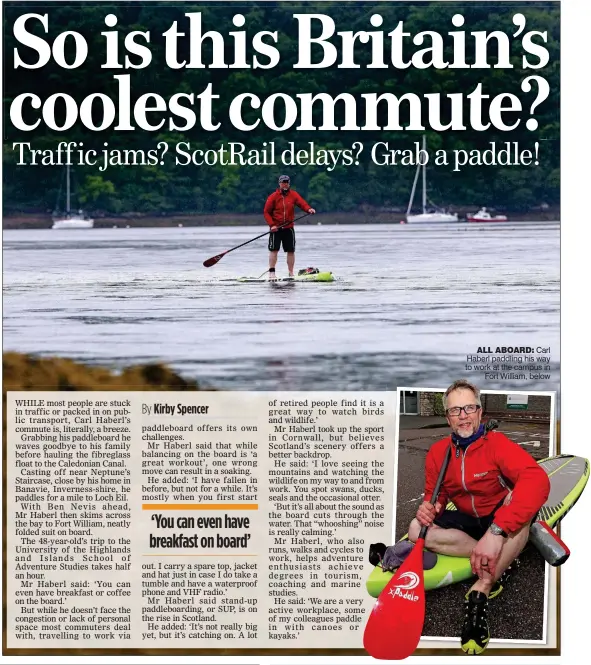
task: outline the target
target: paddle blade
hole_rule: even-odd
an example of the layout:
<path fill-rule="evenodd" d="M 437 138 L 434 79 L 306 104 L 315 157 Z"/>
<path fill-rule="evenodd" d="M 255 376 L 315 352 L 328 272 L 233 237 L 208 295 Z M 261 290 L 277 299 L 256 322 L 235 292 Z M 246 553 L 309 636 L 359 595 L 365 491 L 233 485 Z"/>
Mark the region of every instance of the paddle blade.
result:
<path fill-rule="evenodd" d="M 425 597 L 423 573 L 423 540 L 419 539 L 412 551 L 380 595 L 367 621 L 364 634 L 364 648 L 373 658 L 387 660 L 403 660 L 414 652 L 419 642 L 424 623 L 425 607 Z"/>
<path fill-rule="evenodd" d="M 210 267 L 218 263 L 223 257 L 227 252 L 224 252 L 220 254 L 210 258 L 203 262 L 204 267 Z"/>

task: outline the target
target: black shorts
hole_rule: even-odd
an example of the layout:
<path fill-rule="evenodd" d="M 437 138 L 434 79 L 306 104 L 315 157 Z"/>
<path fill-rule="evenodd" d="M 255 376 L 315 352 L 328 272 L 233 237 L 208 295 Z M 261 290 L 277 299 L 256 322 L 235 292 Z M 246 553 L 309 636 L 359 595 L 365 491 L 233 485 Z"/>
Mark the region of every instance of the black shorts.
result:
<path fill-rule="evenodd" d="M 464 532 L 475 540 L 479 540 L 486 532 L 494 520 L 495 513 L 501 507 L 502 501 L 490 515 L 479 518 L 456 510 L 445 510 L 434 520 L 434 524 L 442 528 L 448 529 L 453 528 Z"/>
<path fill-rule="evenodd" d="M 270 232 L 268 247 L 269 251 L 279 251 L 282 245 L 284 252 L 295 252 L 296 241 L 294 227 L 291 228 L 281 228 L 274 232 Z"/>

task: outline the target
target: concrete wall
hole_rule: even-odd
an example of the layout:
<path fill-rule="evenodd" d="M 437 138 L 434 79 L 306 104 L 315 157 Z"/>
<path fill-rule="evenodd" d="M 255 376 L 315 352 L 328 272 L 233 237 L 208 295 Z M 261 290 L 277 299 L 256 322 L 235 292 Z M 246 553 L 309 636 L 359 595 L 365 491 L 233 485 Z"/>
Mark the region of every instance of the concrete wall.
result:
<path fill-rule="evenodd" d="M 513 409 L 507 408 L 507 396 L 504 394 L 494 395 L 486 394 L 482 396 L 483 409 L 484 413 L 495 413 L 502 414 L 508 418 L 517 416 L 522 417 L 528 414 L 537 414 L 545 417 L 550 418 L 551 404 L 551 400 L 550 396 L 529 395 L 528 400 L 527 409 Z"/>

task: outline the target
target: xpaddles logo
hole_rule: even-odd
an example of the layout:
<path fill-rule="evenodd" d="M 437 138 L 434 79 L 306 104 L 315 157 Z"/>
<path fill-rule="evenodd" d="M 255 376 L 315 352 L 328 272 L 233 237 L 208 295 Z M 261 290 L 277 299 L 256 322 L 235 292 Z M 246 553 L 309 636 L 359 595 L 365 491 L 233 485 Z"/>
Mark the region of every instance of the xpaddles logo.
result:
<path fill-rule="evenodd" d="M 419 575 L 414 572 L 410 571 L 401 575 L 399 579 L 399 584 L 390 589 L 390 595 L 394 597 L 398 596 L 414 602 L 419 601 L 419 596 L 409 592 L 417 587 L 420 581 Z"/>

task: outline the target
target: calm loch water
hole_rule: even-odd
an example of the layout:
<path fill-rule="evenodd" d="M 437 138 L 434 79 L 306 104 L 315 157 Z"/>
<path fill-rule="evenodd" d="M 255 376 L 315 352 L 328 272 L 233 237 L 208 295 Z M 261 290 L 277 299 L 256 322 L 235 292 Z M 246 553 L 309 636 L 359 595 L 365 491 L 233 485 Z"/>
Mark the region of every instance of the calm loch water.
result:
<path fill-rule="evenodd" d="M 378 225 L 299 226 L 297 233 L 297 268 L 312 266 L 333 271 L 337 281 L 327 284 L 245 284 L 222 281 L 232 277 L 261 275 L 268 265 L 265 237 L 229 254 L 213 268 L 203 268 L 203 260 L 262 233 L 265 227 L 99 229 L 72 231 L 37 230 L 4 232 L 4 350 L 63 356 L 90 363 L 116 367 L 155 361 L 165 362 L 183 375 L 222 389 L 274 390 L 393 389 L 400 385 L 443 387 L 466 373 L 466 355 L 475 353 L 479 347 L 528 346 L 551 348 L 551 380 L 485 380 L 482 373 L 469 375 L 482 387 L 504 389 L 558 389 L 559 377 L 559 223 L 466 224 L 438 226 Z M 280 255 L 277 274 L 286 275 L 284 256 Z"/>

